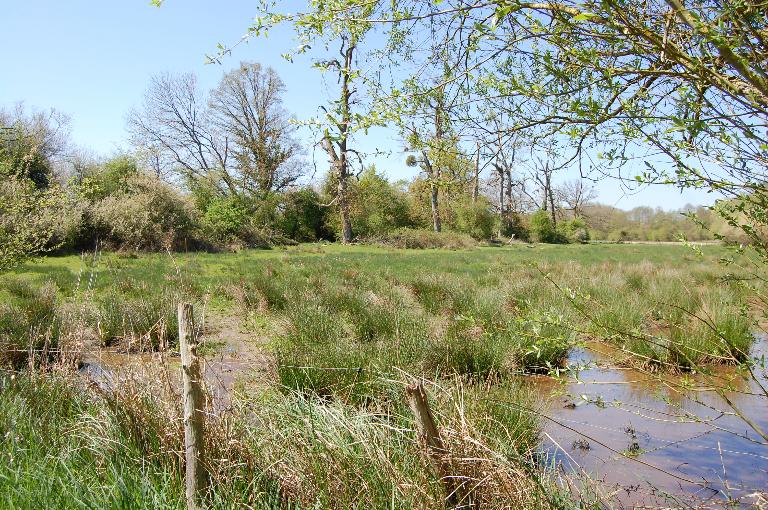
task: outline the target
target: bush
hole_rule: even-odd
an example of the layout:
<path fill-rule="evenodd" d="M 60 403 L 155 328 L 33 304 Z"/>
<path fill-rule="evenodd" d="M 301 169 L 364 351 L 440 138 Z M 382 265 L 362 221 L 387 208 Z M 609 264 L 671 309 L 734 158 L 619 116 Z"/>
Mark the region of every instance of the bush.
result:
<path fill-rule="evenodd" d="M 216 197 L 209 200 L 203 206 L 202 228 L 206 241 L 214 246 L 223 247 L 230 249 L 249 248 L 269 248 L 274 245 L 296 244 L 294 240 L 286 236 L 282 230 L 280 221 L 281 195 L 273 195 L 260 200 L 250 199 L 237 196 Z M 302 228 L 301 219 L 297 219 L 297 228 L 293 233 L 299 233 Z"/>
<path fill-rule="evenodd" d="M 477 240 L 486 240 L 493 237 L 496 220 L 495 216 L 491 212 L 490 205 L 485 197 L 479 197 L 478 201 L 474 203 L 469 199 L 463 199 L 454 205 L 455 219 L 455 227 L 457 231 L 467 234 Z"/>
<path fill-rule="evenodd" d="M 60 224 L 63 196 L 58 187 L 54 187 L 44 190 L 37 189 L 32 181 L 13 177 L 0 177 L 0 271 L 13 267 L 23 262 L 29 257 L 45 251 L 50 248 L 56 232 Z"/>
<path fill-rule="evenodd" d="M 580 218 L 575 218 L 571 220 L 562 222 L 558 226 L 558 228 L 562 234 L 567 238 L 568 242 L 575 243 L 587 243 L 590 239 L 590 234 L 586 222 Z"/>
<path fill-rule="evenodd" d="M 79 193 L 84 197 L 93 201 L 97 201 L 112 196 L 130 192 L 131 184 L 131 180 L 138 176 L 139 173 L 135 159 L 129 156 L 117 156 L 97 167 L 86 175 L 77 186 Z"/>
<path fill-rule="evenodd" d="M 368 167 L 357 180 L 350 178 L 347 185 L 348 201 L 353 233 L 357 238 L 367 238 L 385 234 L 394 229 L 413 226 L 409 211 L 408 199 L 404 192 L 395 185 L 391 183 L 373 167 Z M 323 191 L 330 203 L 336 196 L 338 179 L 335 173 L 329 173 L 323 185 Z M 337 206 L 333 205 L 332 213 L 327 216 L 328 226 L 340 238 L 341 224 Z"/>
<path fill-rule="evenodd" d="M 455 232 L 436 232 L 424 229 L 420 229 L 400 228 L 372 238 L 367 241 L 371 243 L 396 248 L 421 249 L 433 248 L 454 249 L 467 249 L 477 246 L 477 242 L 469 235 Z"/>
<path fill-rule="evenodd" d="M 530 230 L 532 238 L 535 242 L 544 243 L 553 243 L 557 244 L 562 243 L 567 243 L 567 238 L 561 233 L 556 230 L 547 211 L 540 210 L 531 215 L 530 220 Z"/>
<path fill-rule="evenodd" d="M 525 220 L 521 215 L 515 212 L 510 212 L 503 219 L 501 227 L 501 234 L 504 236 L 510 237 L 516 240 L 525 241 L 529 241 L 531 235 Z"/>
<path fill-rule="evenodd" d="M 228 243 L 242 235 L 248 222 L 249 212 L 243 201 L 235 197 L 221 197 L 210 201 L 204 211 L 202 218 L 202 222 L 206 237 L 211 241 L 215 243 Z"/>
<path fill-rule="evenodd" d="M 138 175 L 128 179 L 127 189 L 98 202 L 93 207 L 94 222 L 103 234 L 106 241 L 120 248 L 143 250 L 175 249 L 182 248 L 188 239 L 194 236 L 195 223 L 194 212 L 189 202 L 174 188 L 154 177 L 147 175 Z"/>
<path fill-rule="evenodd" d="M 284 236 L 299 242 L 313 242 L 320 239 L 332 237 L 332 233 L 326 230 L 325 223 L 327 209 L 322 206 L 319 195 L 312 188 L 304 188 L 298 190 L 286 192 L 280 196 L 277 207 L 276 227 Z"/>

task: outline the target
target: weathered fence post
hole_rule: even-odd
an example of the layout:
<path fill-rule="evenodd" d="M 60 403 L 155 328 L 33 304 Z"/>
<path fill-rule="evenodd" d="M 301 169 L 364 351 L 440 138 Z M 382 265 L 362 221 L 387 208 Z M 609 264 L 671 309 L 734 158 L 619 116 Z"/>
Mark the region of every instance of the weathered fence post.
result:
<path fill-rule="evenodd" d="M 451 507 L 455 507 L 461 503 L 471 506 L 470 502 L 463 496 L 463 485 L 457 482 L 456 477 L 452 475 L 450 465 L 446 458 L 447 451 L 444 446 L 426 397 L 426 393 L 421 382 L 416 382 L 405 387 L 406 396 L 408 403 L 414 415 L 420 438 L 425 442 L 428 454 L 435 466 L 439 475 L 447 496 L 446 503 Z"/>
<path fill-rule="evenodd" d="M 205 395 L 203 389 L 203 381 L 200 361 L 197 355 L 197 339 L 195 333 L 193 310 L 192 305 L 187 303 L 178 303 L 178 315 L 179 337 L 183 378 L 183 396 L 185 443 L 186 481 L 186 497 L 188 510 L 197 510 L 202 508 L 203 498 L 207 488 L 208 477 L 204 466 L 205 458 L 204 438 L 205 408 Z"/>

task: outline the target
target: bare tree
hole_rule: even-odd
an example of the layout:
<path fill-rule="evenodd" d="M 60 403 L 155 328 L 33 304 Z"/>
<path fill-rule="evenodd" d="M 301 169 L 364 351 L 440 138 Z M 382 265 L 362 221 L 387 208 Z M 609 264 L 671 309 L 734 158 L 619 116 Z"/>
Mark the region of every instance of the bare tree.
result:
<path fill-rule="evenodd" d="M 349 210 L 348 194 L 347 189 L 350 176 L 349 154 L 351 150 L 348 145 L 353 126 L 351 108 L 353 91 L 351 84 L 354 72 L 353 65 L 353 58 L 356 47 L 355 38 L 349 39 L 343 36 L 339 53 L 343 60 L 334 59 L 323 63 L 329 68 L 335 68 L 338 72 L 341 88 L 340 97 L 336 104 L 336 110 L 332 114 L 326 111 L 331 121 L 334 133 L 325 128 L 321 144 L 329 157 L 332 168 L 335 172 L 338 179 L 336 201 L 340 211 L 342 230 L 342 242 L 346 244 L 352 242 L 353 236 Z"/>
<path fill-rule="evenodd" d="M 535 163 L 533 177 L 539 188 L 541 195 L 541 201 L 540 208 L 545 211 L 549 211 L 553 225 L 556 225 L 556 206 L 555 191 L 552 182 L 553 175 L 556 168 L 549 159 L 543 159 L 539 158 Z"/>
<path fill-rule="evenodd" d="M 571 211 L 574 217 L 584 218 L 585 206 L 598 197 L 595 188 L 585 183 L 584 179 L 575 179 L 563 183 L 557 190 L 561 200 L 564 202 L 566 210 Z"/>
<path fill-rule="evenodd" d="M 221 191 L 236 194 L 238 190 L 235 181 L 229 173 L 230 165 L 230 149 L 228 140 L 218 136 L 213 127 L 205 101 L 200 93 L 195 75 L 191 74 L 174 75 L 166 73 L 153 77 L 145 96 L 143 108 L 129 113 L 128 126 L 134 144 L 138 147 L 159 149 L 165 158 L 187 178 L 192 179 L 207 177 L 218 174 Z"/>
<path fill-rule="evenodd" d="M 226 74 L 206 101 L 199 89 L 194 74 L 173 75 L 166 73 L 154 77 L 146 93 L 143 107 L 130 113 L 128 117 L 128 126 L 134 144 L 140 153 L 149 155 L 148 165 L 158 174 L 167 166 L 172 167 L 185 178 L 193 181 L 203 179 L 213 182 L 222 194 L 261 196 L 288 186 L 298 178 L 298 167 L 292 159 L 298 153 L 298 146 L 291 136 L 294 129 L 282 107 L 281 98 L 284 86 L 272 69 L 263 71 L 259 64 L 242 63 L 239 68 Z"/>

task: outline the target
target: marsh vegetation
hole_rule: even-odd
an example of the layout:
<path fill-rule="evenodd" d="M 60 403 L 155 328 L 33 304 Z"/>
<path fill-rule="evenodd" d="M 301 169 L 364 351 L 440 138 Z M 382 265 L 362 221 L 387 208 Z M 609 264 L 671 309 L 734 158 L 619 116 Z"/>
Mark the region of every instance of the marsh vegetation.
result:
<path fill-rule="evenodd" d="M 557 246 L 538 245 L 446 251 L 303 245 L 289 249 L 233 254 L 143 255 L 99 254 L 87 257 L 53 257 L 2 276 L 4 365 L 33 370 L 3 379 L 2 410 L 7 441 L 9 501 L 43 501 L 54 488 L 39 481 L 45 475 L 68 485 L 59 507 L 81 488 L 97 507 L 152 501 L 156 507 L 175 508 L 183 504 L 178 365 L 172 353 L 178 349 L 173 305 L 178 299 L 197 302 L 211 397 L 208 442 L 213 453 L 211 507 L 265 506 L 328 507 L 441 507 L 442 487 L 419 449 L 412 418 L 403 397 L 403 385 L 415 378 L 425 380 L 457 477 L 473 488 L 473 502 L 490 507 L 566 507 L 603 504 L 600 485 L 571 474 L 579 491 L 567 490 L 542 454 L 562 463 L 557 448 L 550 453 L 551 417 L 566 383 L 587 374 L 580 352 L 599 352 L 614 368 L 631 367 L 653 384 L 682 392 L 693 369 L 723 375 L 751 362 L 755 310 L 750 310 L 747 292 L 710 261 L 725 254 L 722 247 L 706 246 L 700 252 L 681 246 L 625 245 Z M 585 402 L 570 389 L 564 392 L 582 407 L 606 408 L 594 393 Z M 50 435 L 58 453 L 23 447 Z M 644 454 L 635 434 L 623 454 L 641 460 Z M 100 366 L 101 372 L 77 376 L 72 368 Z"/>

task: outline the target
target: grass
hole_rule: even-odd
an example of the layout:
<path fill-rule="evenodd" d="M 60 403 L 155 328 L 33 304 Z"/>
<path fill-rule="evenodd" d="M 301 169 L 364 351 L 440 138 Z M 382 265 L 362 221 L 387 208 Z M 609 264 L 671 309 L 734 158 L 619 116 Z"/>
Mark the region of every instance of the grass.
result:
<path fill-rule="evenodd" d="M 304 245 L 289 249 L 226 254 L 146 255 L 132 258 L 106 253 L 97 258 L 57 257 L 21 268 L 0 280 L 0 339 L 24 347 L 32 330 L 36 332 L 35 346 L 42 342 L 34 314 L 61 310 L 62 306 L 88 301 L 90 305 L 77 316 L 106 344 L 115 343 L 133 348 L 150 349 L 176 344 L 175 303 L 179 299 L 212 301 L 227 313 L 255 315 L 286 327 L 272 338 L 273 349 L 287 372 L 306 366 L 386 370 L 396 367 L 418 374 L 440 377 L 458 374 L 485 377 L 550 369 L 562 364 L 571 345 L 581 339 L 596 339 L 612 343 L 628 352 L 627 363 L 683 369 L 706 363 L 731 363 L 743 360 L 751 342 L 749 315 L 745 314 L 746 297 L 739 287 L 723 280 L 724 271 L 714 262 L 726 252 L 719 246 L 704 246 L 704 259 L 682 245 L 543 245 L 463 250 L 398 250 L 364 246 Z M 305 383 L 314 390 L 333 383 L 328 376 L 281 374 L 292 389 Z M 28 310 L 28 322 L 3 322 L 2 316 L 13 317 Z M 63 314 L 57 312 L 46 335 L 55 341 L 55 326 Z M 339 375 L 341 385 L 350 384 L 349 377 Z"/>
<path fill-rule="evenodd" d="M 572 346 L 585 340 L 609 343 L 624 355 L 625 363 L 661 370 L 690 370 L 705 364 L 740 363 L 752 342 L 744 290 L 728 281 L 714 261 L 725 253 L 721 247 L 705 246 L 703 260 L 683 247 L 638 245 L 534 246 L 415 251 L 357 246 L 304 245 L 289 249 L 228 254 L 146 255 L 130 258 L 108 253 L 95 258 L 55 257 L 0 276 L 0 339 L 7 355 L 1 362 L 17 368 L 30 363 L 26 353 L 48 352 L 39 361 L 55 361 L 56 346 L 81 345 L 91 339 L 123 348 L 152 350 L 175 343 L 175 304 L 179 299 L 207 303 L 219 313 L 236 316 L 268 336 L 267 347 L 277 367 L 268 387 L 232 396 L 233 410 L 208 416 L 213 481 L 210 508 L 440 508 L 445 494 L 415 435 L 411 414 L 402 399 L 402 384 L 415 376 L 434 381 L 429 393 L 456 476 L 475 487 L 474 499 L 491 508 L 563 508 L 574 503 L 543 476 L 533 454 L 539 439 L 534 400 L 521 376 L 562 367 Z M 0 392 L 0 453 L 10 460 L 0 465 L 0 493 L 7 508 L 32 508 L 49 499 L 51 508 L 182 508 L 181 430 L 177 395 L 157 394 L 161 385 L 125 384 L 106 394 L 79 387 L 76 378 L 28 374 L 3 380 Z"/>
<path fill-rule="evenodd" d="M 0 454 L 4 458 L 0 465 L 0 505 L 4 508 L 147 508 L 180 509 L 184 507 L 180 494 L 180 479 L 178 475 L 150 460 L 145 460 L 142 452 L 128 442 L 121 439 L 115 419 L 106 406 L 99 406 L 93 399 L 62 380 L 32 377 L 4 378 L 0 396 Z"/>
<path fill-rule="evenodd" d="M 0 304 L 0 364 L 9 365 L 16 368 L 35 362 L 35 357 L 47 357 L 49 352 L 55 351 L 58 347 L 61 330 L 61 318 L 57 312 L 58 302 L 57 287 L 51 281 L 39 287 L 23 279 L 11 278 L 5 280 L 3 288 L 4 299 Z"/>
<path fill-rule="evenodd" d="M 176 411 L 153 395 L 129 385 L 119 387 L 108 396 L 79 386 L 68 377 L 28 373 L 18 376 L 0 378 L 0 457 L 0 507 L 11 509 L 55 508 L 62 509 L 116 508 L 186 509 L 182 466 L 183 448 L 183 429 Z M 254 458 L 243 445 L 231 441 L 220 422 L 211 421 L 208 431 L 208 449 L 213 459 L 239 458 L 237 463 L 216 462 L 209 466 L 213 482 L 208 498 L 211 509 L 258 508 L 282 508 L 278 485 L 253 467 Z"/>
<path fill-rule="evenodd" d="M 325 403 L 303 394 L 266 393 L 258 396 L 237 396 L 234 409 L 224 414 L 206 416 L 206 446 L 211 483 L 207 497 L 207 509 L 254 508 L 444 508 L 444 491 L 412 430 L 410 418 L 400 412 L 384 413 L 347 406 L 339 402 Z M 62 375 L 30 373 L 0 377 L 0 502 L 3 508 L 124 508 L 185 509 L 182 466 L 183 436 L 178 407 L 152 389 L 128 382 L 117 386 L 108 394 L 90 391 Z M 499 402 L 490 414 L 463 404 L 491 394 L 480 388 L 467 389 L 460 385 L 432 393 L 436 414 L 441 422 L 454 473 L 470 487 L 474 501 L 488 508 L 568 508 L 568 501 L 550 481 L 537 475 L 527 455 L 535 444 L 531 414 L 520 415 L 518 409 Z M 519 385 L 504 390 L 505 401 L 519 397 Z"/>

